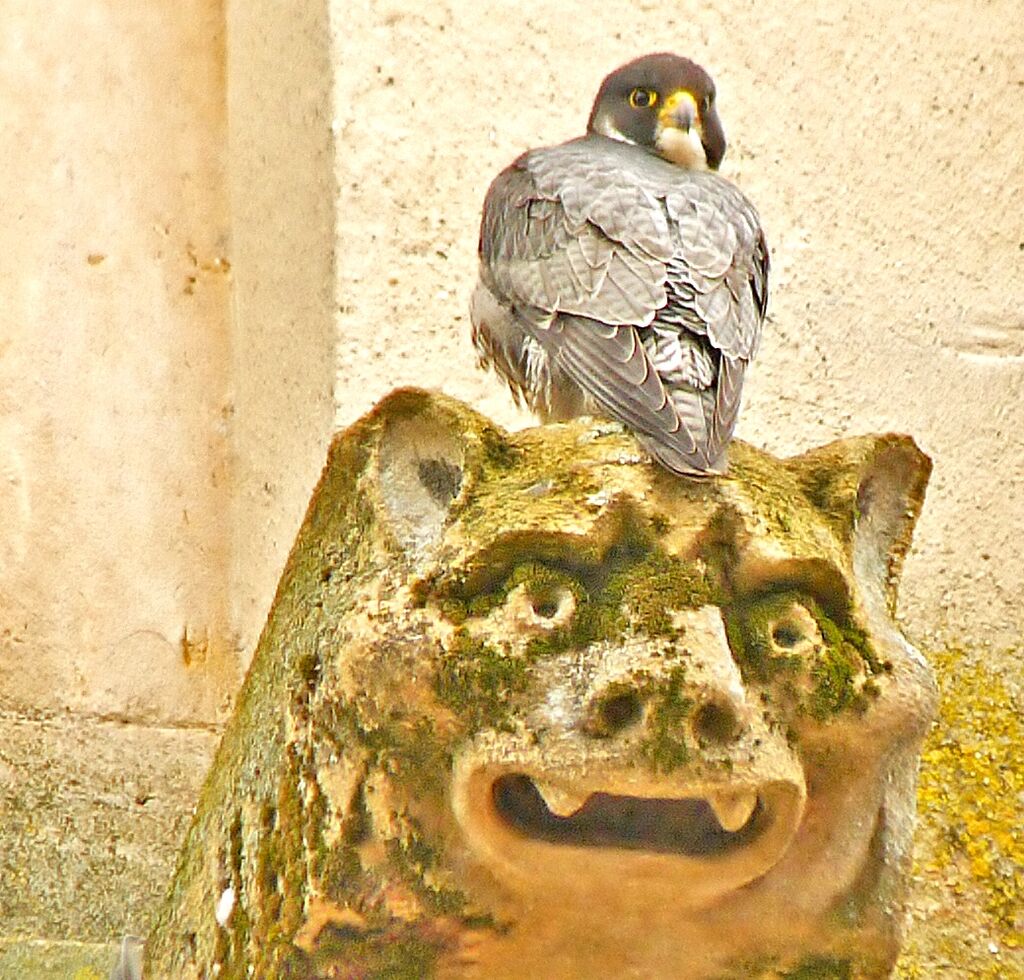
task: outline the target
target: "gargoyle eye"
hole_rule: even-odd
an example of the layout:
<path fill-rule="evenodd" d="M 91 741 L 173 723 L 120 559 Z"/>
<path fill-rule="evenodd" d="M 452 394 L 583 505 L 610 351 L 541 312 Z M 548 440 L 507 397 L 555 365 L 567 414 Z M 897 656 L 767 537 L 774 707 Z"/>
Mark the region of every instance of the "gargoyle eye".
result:
<path fill-rule="evenodd" d="M 805 632 L 798 624 L 784 621 L 775 625 L 772 631 L 772 640 L 777 646 L 788 649 L 795 647 L 806 638 Z"/>
<path fill-rule="evenodd" d="M 551 619 L 556 617 L 564 597 L 553 591 L 546 591 L 540 594 L 535 594 L 530 597 L 531 605 L 534 613 L 539 617 L 543 619 Z"/>
<path fill-rule="evenodd" d="M 507 591 L 500 615 L 504 617 L 508 628 L 525 635 L 556 631 L 565 627 L 571 622 L 576 611 L 576 598 L 571 577 L 539 565 L 522 566 L 512 575 L 510 584 L 519 578 L 519 583 L 514 585 Z"/>

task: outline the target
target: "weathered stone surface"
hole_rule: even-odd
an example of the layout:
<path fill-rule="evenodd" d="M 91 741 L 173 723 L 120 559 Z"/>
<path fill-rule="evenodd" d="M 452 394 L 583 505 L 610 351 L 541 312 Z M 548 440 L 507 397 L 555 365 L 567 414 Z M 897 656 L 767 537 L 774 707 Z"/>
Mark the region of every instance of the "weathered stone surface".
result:
<path fill-rule="evenodd" d="M 452 400 L 405 389 L 337 438 L 285 572 L 255 660 L 210 773 L 170 892 L 147 946 L 149 977 L 586 977 L 599 975 L 698 978 L 803 976 L 886 977 L 898 953 L 913 816 L 917 751 L 935 709 L 931 669 L 891 624 L 895 588 L 931 466 L 906 436 L 863 437 L 782 462 L 741 443 L 733 448 L 730 476 L 708 481 L 679 480 L 644 461 L 629 435 L 585 421 L 508 435 Z"/>
<path fill-rule="evenodd" d="M 186 822 L 217 737 L 208 731 L 141 728 L 136 726 L 64 718 L 44 720 L 0 717 L 0 825 L 3 845 L 0 849 L 0 937 L 29 939 L 71 937 L 81 941 L 108 942 L 124 932 L 144 933 L 163 893 Z"/>
<path fill-rule="evenodd" d="M 35 940 L 7 941 L 0 939 L 0 980 L 84 980 L 106 980 L 118 954 L 117 944 L 66 942 Z"/>

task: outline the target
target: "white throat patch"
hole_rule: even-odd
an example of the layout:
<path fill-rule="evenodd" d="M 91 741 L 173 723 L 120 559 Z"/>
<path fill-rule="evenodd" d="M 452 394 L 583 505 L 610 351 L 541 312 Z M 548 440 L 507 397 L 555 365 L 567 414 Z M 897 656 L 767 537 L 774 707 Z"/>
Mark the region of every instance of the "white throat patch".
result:
<path fill-rule="evenodd" d="M 670 162 L 687 169 L 707 170 L 706 154 L 696 128 L 685 131 L 675 127 L 665 127 L 658 134 L 656 141 L 656 148 L 659 155 Z M 618 129 L 614 124 L 611 114 L 606 112 L 598 116 L 593 125 L 593 131 L 614 140 L 632 145 L 637 145 L 635 141 Z"/>
<path fill-rule="evenodd" d="M 692 128 L 686 131 L 673 127 L 666 127 L 658 133 L 656 143 L 659 154 L 664 158 L 677 165 L 688 169 L 701 170 L 707 169 L 707 158 L 696 129 Z"/>

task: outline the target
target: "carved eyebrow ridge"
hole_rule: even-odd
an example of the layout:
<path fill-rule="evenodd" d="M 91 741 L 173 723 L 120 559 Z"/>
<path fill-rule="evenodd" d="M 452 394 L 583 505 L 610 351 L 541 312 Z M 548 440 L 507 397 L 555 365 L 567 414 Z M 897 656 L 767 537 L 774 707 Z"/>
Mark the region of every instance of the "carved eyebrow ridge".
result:
<path fill-rule="evenodd" d="M 787 592 L 802 592 L 817 603 L 824 613 L 841 625 L 850 625 L 853 621 L 853 599 L 847 582 L 838 568 L 830 561 L 822 559 L 786 559 L 774 561 L 758 562 L 756 569 L 742 568 L 738 575 L 729 576 L 726 606 L 746 605 Z"/>
<path fill-rule="evenodd" d="M 590 595 L 599 592 L 613 572 L 642 560 L 650 552 L 652 545 L 628 535 L 619 536 L 600 552 L 589 537 L 554 531 L 530 532 L 515 531 L 500 535 L 492 544 L 476 553 L 461 570 L 454 570 L 441 576 L 433 585 L 432 592 L 439 595 L 465 600 L 492 593 L 500 588 L 517 568 L 532 562 L 576 579 Z"/>

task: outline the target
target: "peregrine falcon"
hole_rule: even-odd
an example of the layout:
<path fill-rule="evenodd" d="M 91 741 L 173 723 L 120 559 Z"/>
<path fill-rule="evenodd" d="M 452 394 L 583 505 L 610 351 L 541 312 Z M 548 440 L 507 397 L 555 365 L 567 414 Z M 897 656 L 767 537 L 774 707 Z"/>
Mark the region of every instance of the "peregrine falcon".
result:
<path fill-rule="evenodd" d="M 727 447 L 736 423 L 745 370 L 756 351 L 766 310 L 769 256 L 756 210 L 735 186 L 716 172 L 727 146 L 716 109 L 714 81 L 699 65 L 675 54 L 657 53 L 636 59 L 608 75 L 599 89 L 584 136 L 559 145 L 528 151 L 497 176 L 486 194 L 479 241 L 480 277 L 471 301 L 472 336 L 482 366 L 492 366 L 507 381 L 517 403 L 524 402 L 545 421 L 561 421 L 583 414 L 606 416 L 624 423 L 653 457 L 674 473 L 693 475 L 725 472 Z"/>

